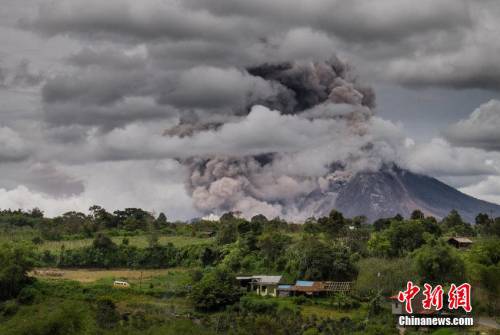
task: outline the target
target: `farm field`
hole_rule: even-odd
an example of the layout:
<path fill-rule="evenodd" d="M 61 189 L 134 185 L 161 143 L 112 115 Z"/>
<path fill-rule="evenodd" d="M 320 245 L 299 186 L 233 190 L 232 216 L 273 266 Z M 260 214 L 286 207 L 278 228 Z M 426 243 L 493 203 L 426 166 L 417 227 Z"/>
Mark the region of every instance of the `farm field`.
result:
<path fill-rule="evenodd" d="M 150 280 L 154 277 L 160 276 L 165 277 L 168 275 L 186 271 L 186 269 L 179 268 L 173 269 L 112 269 L 108 270 L 102 269 L 68 269 L 46 268 L 37 268 L 30 272 L 30 275 L 37 278 L 52 279 L 64 279 L 77 281 L 83 283 L 89 283 L 101 281 L 105 281 L 124 280 L 132 283 L 141 280 Z"/>

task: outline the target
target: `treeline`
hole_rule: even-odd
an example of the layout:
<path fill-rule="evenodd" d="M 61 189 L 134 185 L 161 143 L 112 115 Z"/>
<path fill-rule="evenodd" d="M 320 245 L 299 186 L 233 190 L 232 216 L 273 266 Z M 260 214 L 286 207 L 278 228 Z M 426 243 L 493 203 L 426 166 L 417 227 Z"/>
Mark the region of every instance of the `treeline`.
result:
<path fill-rule="evenodd" d="M 39 230 L 43 239 L 50 240 L 61 240 L 67 235 L 79 235 L 82 237 L 92 237 L 98 232 L 105 230 L 144 231 L 166 229 L 170 227 L 174 227 L 174 224 L 168 222 L 164 213 L 160 213 L 156 218 L 150 213 L 139 208 L 127 208 L 123 210 L 117 210 L 111 213 L 99 206 L 93 206 L 89 208 L 89 215 L 79 212 L 71 211 L 53 218 L 45 218 L 43 212 L 36 208 L 30 211 L 16 210 L 6 210 L 0 211 L 0 227 L 8 228 L 23 227 L 31 227 Z"/>

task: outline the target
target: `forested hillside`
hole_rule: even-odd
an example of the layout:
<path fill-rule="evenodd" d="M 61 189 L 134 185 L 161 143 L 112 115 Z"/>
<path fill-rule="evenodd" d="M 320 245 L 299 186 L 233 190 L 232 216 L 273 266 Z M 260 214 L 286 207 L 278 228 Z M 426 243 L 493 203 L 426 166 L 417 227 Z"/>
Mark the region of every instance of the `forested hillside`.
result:
<path fill-rule="evenodd" d="M 47 218 L 37 209 L 29 211 L 0 211 L 0 334 L 331 334 L 398 334 L 388 298 L 404 288 L 406 282 L 440 284 L 446 288 L 452 283 L 470 282 L 473 287 L 472 314 L 494 320 L 499 315 L 500 241 L 500 218 L 491 218 L 486 214 L 479 214 L 473 224 L 466 223 L 455 210 L 439 221 L 415 210 L 409 219 L 399 216 L 369 222 L 363 217 L 347 218 L 333 209 L 328 216 L 308 219 L 304 224 L 292 224 L 278 218 L 269 219 L 259 214 L 248 221 L 231 213 L 224 214 L 218 221 L 172 222 L 163 214 L 155 216 L 141 209 L 129 208 L 112 213 L 93 205 L 88 214 L 70 212 L 55 218 Z M 245 287 L 236 279 L 255 275 L 281 276 L 280 283 L 289 284 L 308 281 L 349 283 L 349 291 L 324 294 L 293 294 L 276 297 L 259 295 Z M 468 237 L 472 244 L 466 248 L 456 248 L 447 241 L 454 236 Z M 446 334 L 463 333 L 466 329 L 448 328 Z M 115 280 L 128 283 L 128 288 L 115 288 Z M 473 330 L 489 332 L 494 330 L 477 324 Z M 416 333 L 423 330 L 408 329 Z"/>

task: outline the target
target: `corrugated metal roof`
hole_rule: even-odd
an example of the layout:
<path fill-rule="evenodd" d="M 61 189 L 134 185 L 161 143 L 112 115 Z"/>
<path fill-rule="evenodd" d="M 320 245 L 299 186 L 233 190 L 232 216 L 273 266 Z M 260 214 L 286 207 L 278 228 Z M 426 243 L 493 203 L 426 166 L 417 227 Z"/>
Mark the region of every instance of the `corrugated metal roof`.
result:
<path fill-rule="evenodd" d="M 256 281 L 257 283 L 266 284 L 278 284 L 281 280 L 282 276 L 281 275 L 277 276 L 270 275 L 272 276 L 266 275 L 255 275 L 257 276 L 252 276 L 252 279 Z"/>
<path fill-rule="evenodd" d="M 455 240 L 459 242 L 460 243 L 473 243 L 469 238 L 463 237 L 453 237 L 448 240 Z"/>
<path fill-rule="evenodd" d="M 278 289 L 290 289 L 292 286 L 293 285 L 278 285 Z"/>
<path fill-rule="evenodd" d="M 295 286 L 310 287 L 311 287 L 315 284 L 314 283 L 313 281 L 296 281 L 296 282 Z"/>

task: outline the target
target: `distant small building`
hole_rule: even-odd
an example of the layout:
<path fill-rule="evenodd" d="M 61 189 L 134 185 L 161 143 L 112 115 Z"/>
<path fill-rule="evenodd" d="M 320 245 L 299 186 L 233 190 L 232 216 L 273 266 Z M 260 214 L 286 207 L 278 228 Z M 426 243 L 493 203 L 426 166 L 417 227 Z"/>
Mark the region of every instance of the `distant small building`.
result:
<path fill-rule="evenodd" d="M 437 314 L 439 311 L 433 306 L 429 309 L 424 309 L 422 303 L 425 298 L 425 296 L 420 292 L 412 299 L 411 303 L 413 315 L 428 315 Z M 388 298 L 391 303 L 392 314 L 397 316 L 402 315 L 406 315 L 410 313 L 407 313 L 405 308 L 404 303 L 402 303 L 398 300 L 397 295 L 395 295 Z"/>
<path fill-rule="evenodd" d="M 398 299 L 396 294 L 392 296 L 388 297 L 388 299 L 391 303 L 391 310 L 398 329 L 400 330 L 400 333 L 404 333 L 403 329 L 408 328 L 413 328 L 417 330 L 427 331 L 429 329 L 428 326 L 400 326 L 397 321 L 400 316 L 410 315 L 411 314 L 407 313 L 405 307 L 405 303 L 401 303 Z M 442 310 L 438 310 L 433 306 L 429 309 L 423 309 L 423 301 L 425 298 L 424 293 L 420 292 L 411 300 L 412 311 L 413 313 L 411 315 L 420 316 L 429 316 L 427 317 L 435 316 L 439 314 L 445 314 Z M 443 304 L 446 305 L 446 303 Z"/>
<path fill-rule="evenodd" d="M 450 237 L 447 242 L 451 245 L 455 247 L 455 248 L 462 249 L 470 247 L 473 243 L 473 241 L 466 237 Z"/>
<path fill-rule="evenodd" d="M 272 296 L 277 296 L 278 292 L 278 287 L 281 281 L 282 277 L 281 275 L 255 275 L 251 276 L 240 276 L 235 278 L 240 282 L 240 287 L 244 288 L 247 290 L 253 291 L 260 295 L 265 296 L 269 295 Z"/>

